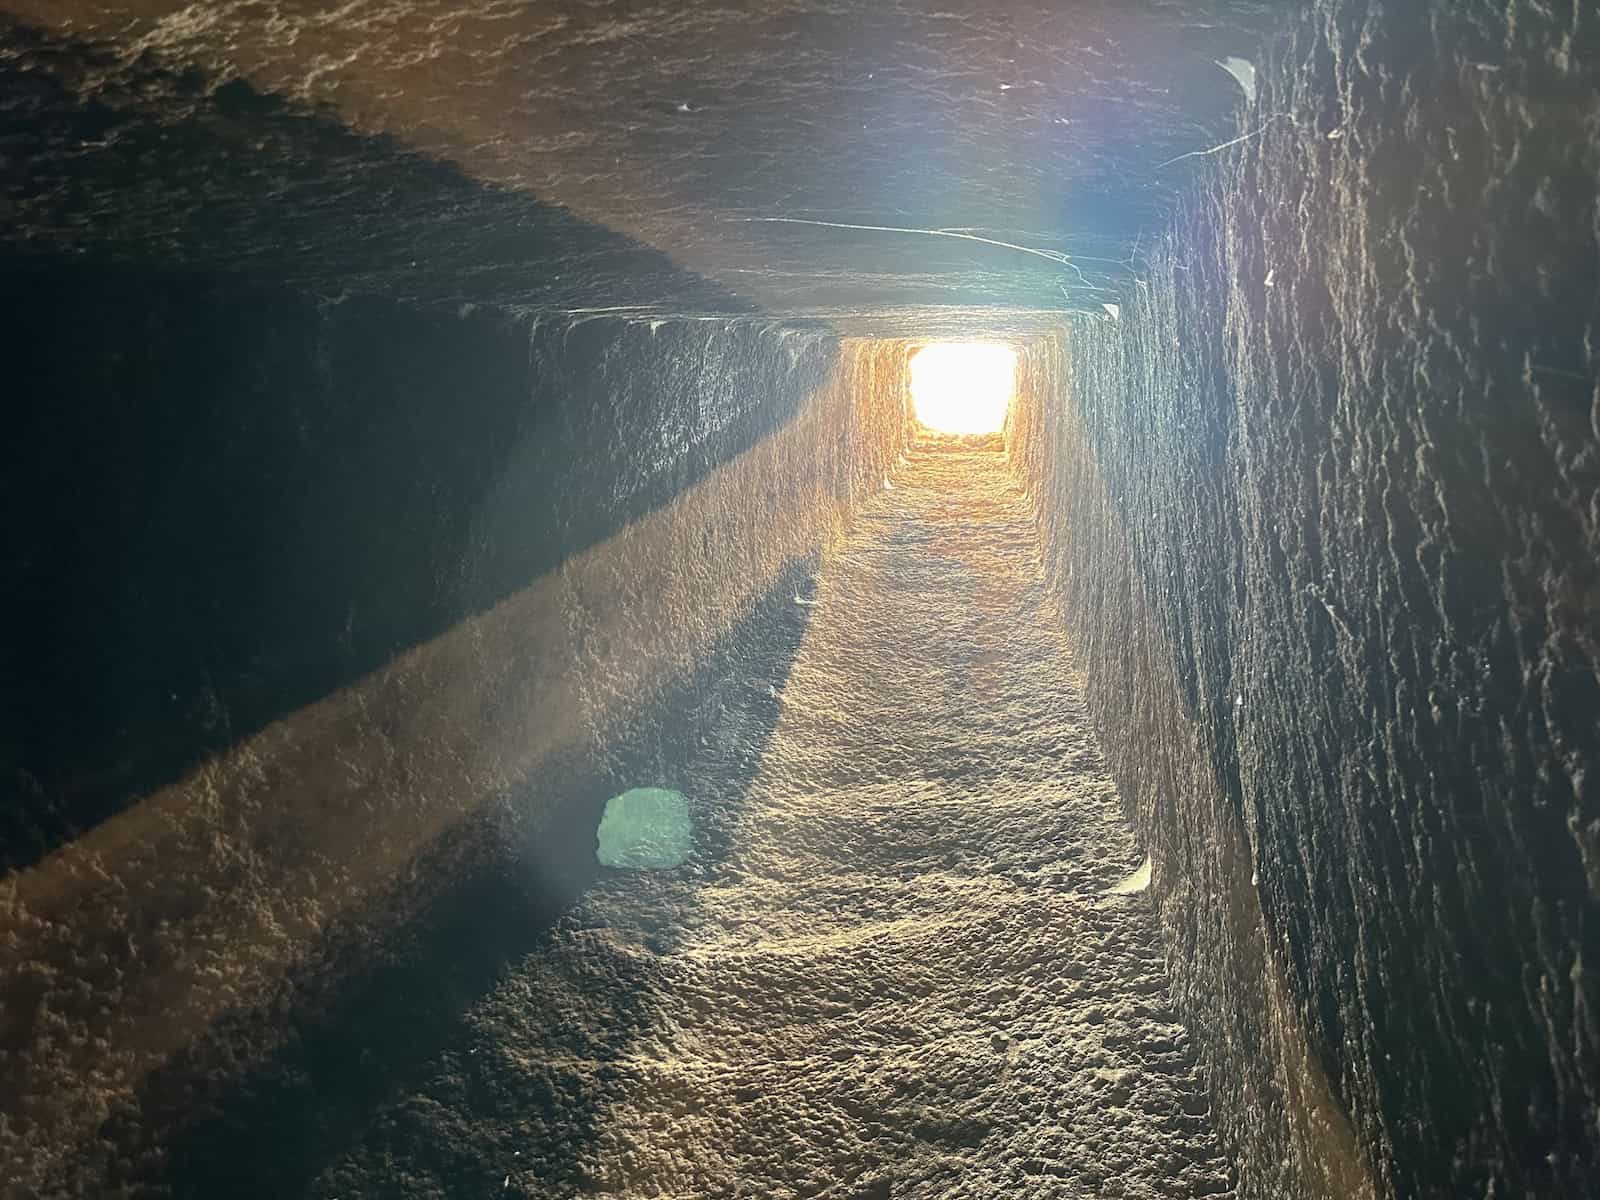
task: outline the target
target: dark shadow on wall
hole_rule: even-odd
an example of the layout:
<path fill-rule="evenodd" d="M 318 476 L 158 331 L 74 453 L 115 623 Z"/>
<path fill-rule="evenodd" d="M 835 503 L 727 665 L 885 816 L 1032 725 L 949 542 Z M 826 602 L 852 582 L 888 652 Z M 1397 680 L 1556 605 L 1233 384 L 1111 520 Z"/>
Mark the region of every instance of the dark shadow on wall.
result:
<path fill-rule="evenodd" d="M 736 816 L 779 717 L 778 701 L 811 613 L 792 598 L 809 590 L 815 559 L 792 562 L 747 618 L 716 643 L 690 676 L 673 682 L 644 711 L 618 724 L 592 751 L 546 767 L 456 837 L 494 845 L 488 860 L 434 899 L 419 921 L 388 936 L 380 954 L 360 943 L 359 929 L 388 927 L 382 901 L 331 938 L 274 1005 L 232 1016 L 144 1084 L 136 1106 L 109 1121 L 76 1165 L 114 1184 L 181 1196 L 288 1197 L 320 1189 L 318 1178 L 336 1167 L 346 1194 L 390 1194 L 398 1189 L 391 1155 L 450 1189 L 500 1194 L 502 1177 L 538 1161 L 541 1187 L 577 1187 L 578 1157 L 596 1133 L 595 1120 L 621 1078 L 608 1068 L 653 1021 L 647 995 L 648 960 L 572 945 L 605 923 L 581 898 L 595 884 L 635 895 L 639 913 L 661 915 L 660 924 L 626 931 L 654 954 L 669 954 L 681 934 L 680 909 L 651 906 L 652 890 L 711 874 L 728 851 L 725 823 Z M 661 873 L 629 873 L 596 865 L 596 829 L 607 797 L 640 785 L 672 787 L 691 797 L 697 822 L 694 863 Z M 513 1008 L 521 1016 L 490 1039 L 465 1013 L 514 976 L 558 978 L 569 972 L 593 1020 L 586 1024 L 522 999 Z M 426 1094 L 445 1090 L 474 1115 L 474 1132 L 426 1126 Z M 433 846 L 411 876 L 448 879 L 453 847 Z M 551 1079 L 503 1078 L 507 1054 L 548 1065 Z M 575 1059 L 600 1063 L 592 1078 L 560 1080 L 560 1063 Z M 278 1048 L 240 1076 L 233 1066 L 269 1040 Z M 514 1142 L 495 1141 L 511 1117 L 519 1126 Z M 530 828 L 523 816 L 550 812 L 549 822 Z"/>
<path fill-rule="evenodd" d="M 0 349 L 10 401 L 0 452 L 0 501 L 7 514 L 0 708 L 0 872 L 25 866 L 216 752 L 450 627 L 651 511 L 784 424 L 827 375 L 832 343 L 811 338 L 795 354 L 774 345 L 759 323 L 620 325 L 433 303 L 462 286 L 493 296 L 501 269 L 551 286 L 519 292 L 542 303 L 625 303 L 643 296 L 727 312 L 741 304 L 652 250 L 525 196 L 487 187 L 382 140 L 369 140 L 235 83 L 208 94 L 201 79 L 152 71 L 112 73 L 111 96 L 82 102 L 64 81 L 106 65 L 97 52 L 0 25 L 13 56 L 0 67 L 0 147 L 31 170 L 6 179 L 10 248 L 0 252 Z"/>

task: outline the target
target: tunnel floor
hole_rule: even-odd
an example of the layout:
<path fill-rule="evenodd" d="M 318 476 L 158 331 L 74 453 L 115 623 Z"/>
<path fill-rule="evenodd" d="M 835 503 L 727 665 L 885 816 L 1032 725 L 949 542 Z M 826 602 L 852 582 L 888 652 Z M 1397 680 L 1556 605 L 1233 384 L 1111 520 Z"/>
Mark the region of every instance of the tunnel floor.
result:
<path fill-rule="evenodd" d="M 573 1195 L 823 1197 L 1219 1196 L 1233 1193 L 1186 1036 L 1168 1005 L 1163 962 L 1144 897 L 1107 894 L 1141 859 L 1086 723 L 1040 569 L 1030 510 L 997 452 L 923 442 L 821 567 L 813 594 L 793 597 L 810 622 L 779 698 L 781 716 L 741 788 L 707 787 L 691 800 L 698 825 L 718 829 L 681 869 L 609 873 L 554 932 L 464 1015 L 465 1034 L 387 1101 L 316 1182 L 316 1195 Z"/>

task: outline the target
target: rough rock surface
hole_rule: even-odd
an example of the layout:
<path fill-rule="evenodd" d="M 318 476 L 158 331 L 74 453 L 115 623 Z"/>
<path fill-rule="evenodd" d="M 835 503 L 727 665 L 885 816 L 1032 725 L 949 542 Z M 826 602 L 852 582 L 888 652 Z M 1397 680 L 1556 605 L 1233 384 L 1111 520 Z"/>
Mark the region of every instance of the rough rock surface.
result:
<path fill-rule="evenodd" d="M 1323 3 L 1262 63 L 1248 140 L 1215 160 L 1119 316 L 1075 329 L 1058 403 L 1044 406 L 1028 487 L 1035 494 L 1108 759 L 1155 853 L 1155 890 L 1185 1016 L 1208 1060 L 1227 1130 L 1254 1168 L 1240 1189 L 1263 1197 L 1351 1194 L 1324 1174 L 1341 1126 L 1353 1130 L 1380 1196 L 1594 1196 L 1600 1164 L 1600 575 L 1600 32 L 1591 3 Z M 1280 1120 L 1310 1107 L 1282 1100 L 1303 1073 L 1282 1032 L 1297 1023 L 1326 1071 L 1333 1099 L 1316 1136 L 1284 1137 Z"/>
<path fill-rule="evenodd" d="M 294 0 L 5 0 L 0 5 L 0 154 L 30 166 L 0 194 L 8 219 L 0 241 L 33 253 L 148 254 L 191 268 L 268 270 L 337 291 L 336 277 L 392 295 L 446 295 L 464 302 L 727 312 L 728 298 L 671 270 L 671 262 L 718 281 L 749 307 L 920 336 L 939 321 L 1017 323 L 1115 298 L 1140 227 L 1152 233 L 1186 175 L 1160 163 L 1212 144 L 1230 121 L 1239 90 L 1214 60 L 1251 51 L 1278 6 L 1252 0 L 1022 0 L 1004 6 L 771 0 L 739 4 L 622 0 L 554 4 L 507 0 L 355 0 L 331 8 Z"/>
<path fill-rule="evenodd" d="M 106 1178 L 143 1176 L 142 1152 L 174 1124 L 192 1124 L 230 1078 L 258 1070 L 280 1042 L 281 1014 L 362 1001 L 347 983 L 383 957 L 387 938 L 508 858 L 536 877 L 553 851 L 543 827 L 609 765 L 619 728 L 664 705 L 825 542 L 860 500 L 874 495 L 903 444 L 903 348 L 761 323 L 422 317 L 380 305 L 336 306 L 333 318 L 282 299 L 215 324 L 196 312 L 213 291 L 162 304 L 124 340 L 68 327 L 61 310 L 99 311 L 68 285 L 42 310 L 53 339 L 36 355 L 19 335 L 13 360 L 32 382 L 27 438 L 0 488 L 18 510 L 49 495 L 53 515 L 10 543 L 23 591 L 7 612 L 36 642 L 7 649 L 0 755 L 20 754 L 0 840 L 22 862 L 0 881 L 0 1164 L 15 1195 L 102 1192 Z M 301 406 L 243 401 L 306 384 Z M 126 425 L 94 421 L 110 397 L 126 404 Z M 69 462 L 83 477 L 64 492 L 57 478 Z M 186 360 L 186 335 L 216 340 Z M 120 770 L 82 778 L 96 760 Z"/>
<path fill-rule="evenodd" d="M 612 873 L 464 1019 L 458 1039 L 376 1114 L 362 1137 L 315 1182 L 315 1195 L 532 1195 L 933 1197 L 1188 1197 L 1232 1194 L 1186 1036 L 1169 1009 L 1162 958 L 1144 896 L 1104 895 L 1140 858 L 1085 722 L 1040 570 L 1027 506 L 994 452 L 921 446 L 796 603 L 811 619 L 781 694 L 781 716 L 763 750 L 736 726 L 710 738 L 671 784 L 690 792 L 700 835 L 694 859 L 680 870 Z M 747 783 L 733 763 L 760 756 Z"/>
<path fill-rule="evenodd" d="M 531 1066 L 487 1054 L 497 943 L 457 980 L 467 947 L 438 931 L 390 997 L 381 972 L 339 999 L 340 1018 L 277 1055 L 275 1014 L 346 978 L 325 921 L 394 878 L 450 892 L 462 856 L 428 842 L 446 817 L 556 787 L 529 747 L 599 736 L 590 718 L 708 646 L 707 601 L 764 612 L 815 544 L 792 504 L 814 447 L 845 502 L 876 463 L 872 439 L 761 440 L 710 492 L 682 493 L 746 441 L 694 455 L 732 399 L 772 400 L 767 365 L 805 366 L 813 315 L 859 331 L 1041 330 L 1087 307 L 1053 384 L 1027 482 L 1109 764 L 1155 858 L 1153 890 L 1175 990 L 1248 1196 L 1591 1195 L 1600 1172 L 1600 637 L 1600 323 L 1600 35 L 1591 0 L 1315 0 L 1260 54 L 1266 4 L 1199 0 L 712 4 L 423 0 L 0 0 L 0 232 L 9 366 L 24 401 L 1 456 L 8 539 L 21 605 L 0 665 L 7 863 L 60 851 L 67 870 L 0 881 L 0 1100 L 1 1176 L 23 1195 L 48 1164 L 142 1180 L 168 1167 L 171 1191 L 296 1194 L 274 1174 L 419 1191 L 484 1170 L 499 1128 L 508 1188 L 529 1129 L 469 1120 L 528 1107 L 508 1070 L 547 1086 L 567 1147 L 592 1146 L 630 1110 L 622 1074 L 669 1016 L 686 1037 L 746 1032 L 669 1004 L 700 935 L 691 921 L 651 925 L 641 895 L 716 896 L 717 878 L 632 880 L 562 936 L 624 950 L 569 955 L 571 993 L 538 1011 L 586 1019 L 523 1039 Z M 663 481 L 587 568 L 550 571 L 487 639 L 449 589 L 484 483 L 508 483 L 507 528 L 544 535 L 533 509 L 555 442 L 516 434 L 527 342 L 497 335 L 503 305 L 566 348 L 636 319 L 610 370 L 562 373 L 562 402 L 613 425 L 632 461 L 577 459 L 571 511 Z M 705 708 L 704 778 L 654 771 L 719 813 L 702 867 L 737 861 L 737 814 L 774 812 L 759 700 Z M 884 708 L 814 772 L 895 759 L 901 710 Z M 750 317 L 753 384 L 685 328 L 710 315 Z M 479 1078 L 433 1044 L 460 1002 L 476 1005 L 460 1054 L 502 1064 Z M 144 756 L 179 771 L 192 750 L 222 753 L 146 807 Z M 408 1025 L 409 990 L 429 964 L 459 995 Z M 314 788 L 239 743 L 267 731 L 298 765 L 315 746 Z M 474 880 L 444 928 L 520 905 Z M 888 681 L 926 647 L 873 616 L 899 655 L 861 659 Z M 579 696 L 545 688 L 537 662 L 571 654 Z M 593 981 L 627 981 L 600 1022 L 576 1000 Z M 650 381 L 707 378 L 662 411 Z M 309 1115 L 253 1124 L 267 1091 Z M 599 1179 L 611 1157 L 539 1151 Z M 306 660 L 290 679 L 271 658 L 284 641 Z M 214 585 L 223 558 L 245 571 L 237 591 Z M 935 757 L 916 768 L 948 786 L 956 765 Z M 163 1159 L 167 1118 L 194 1135 Z M 983 829 L 951 799 L 949 829 Z M 720 1096 L 709 1066 L 684 1086 Z M 360 673 L 379 690 L 327 691 Z M 204 1185 L 230 1159 L 236 1187 Z M 795 538 L 770 556 L 774 519 Z"/>

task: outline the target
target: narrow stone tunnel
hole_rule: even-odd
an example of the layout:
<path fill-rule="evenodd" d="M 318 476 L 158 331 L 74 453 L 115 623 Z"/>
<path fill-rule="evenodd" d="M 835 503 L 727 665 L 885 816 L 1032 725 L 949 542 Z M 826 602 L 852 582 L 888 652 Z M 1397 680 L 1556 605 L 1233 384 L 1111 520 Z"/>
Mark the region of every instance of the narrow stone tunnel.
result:
<path fill-rule="evenodd" d="M 0 0 L 0 351 L 7 366 L 0 717 L 0 1186 L 4 1196 L 1493 1197 L 1600 1195 L 1600 541 L 1600 24 L 1581 1 L 1020 0 L 1002 5 L 351 0 Z M 964 409 L 984 388 L 937 354 L 960 343 L 1004 366 L 988 421 L 943 431 L 923 387 Z"/>

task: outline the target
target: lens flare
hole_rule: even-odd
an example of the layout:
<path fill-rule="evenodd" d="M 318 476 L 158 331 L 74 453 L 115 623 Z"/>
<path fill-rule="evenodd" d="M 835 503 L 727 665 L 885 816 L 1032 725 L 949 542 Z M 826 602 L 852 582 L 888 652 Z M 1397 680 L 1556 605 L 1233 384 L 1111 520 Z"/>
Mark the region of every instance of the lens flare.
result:
<path fill-rule="evenodd" d="M 1001 431 L 1015 390 L 1016 355 L 1010 347 L 984 343 L 934 343 L 917 350 L 910 358 L 911 396 L 916 417 L 924 425 L 936 431 L 953 434 L 981 434 Z"/>
<path fill-rule="evenodd" d="M 677 867 L 688 859 L 692 846 L 693 829 L 687 799 L 682 793 L 656 786 L 631 789 L 607 801 L 597 833 L 597 859 L 603 866 L 643 870 Z"/>

